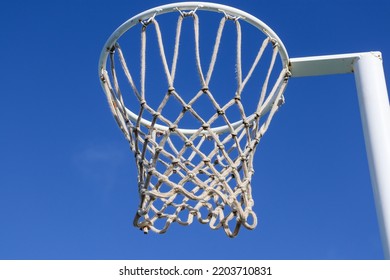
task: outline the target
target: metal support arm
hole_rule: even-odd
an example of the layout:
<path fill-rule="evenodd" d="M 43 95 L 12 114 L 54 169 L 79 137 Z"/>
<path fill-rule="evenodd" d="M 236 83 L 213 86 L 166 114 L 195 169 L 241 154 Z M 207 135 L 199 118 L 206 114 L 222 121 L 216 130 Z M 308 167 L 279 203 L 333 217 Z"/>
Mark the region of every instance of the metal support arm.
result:
<path fill-rule="evenodd" d="M 382 57 L 380 52 L 367 52 L 362 53 L 296 58 L 290 59 L 290 70 L 293 77 L 315 76 L 322 75 L 350 73 L 354 73 L 355 77 L 362 123 L 373 191 L 383 247 L 383 250 L 385 259 L 390 259 L 390 111 L 388 95 L 382 62 Z"/>

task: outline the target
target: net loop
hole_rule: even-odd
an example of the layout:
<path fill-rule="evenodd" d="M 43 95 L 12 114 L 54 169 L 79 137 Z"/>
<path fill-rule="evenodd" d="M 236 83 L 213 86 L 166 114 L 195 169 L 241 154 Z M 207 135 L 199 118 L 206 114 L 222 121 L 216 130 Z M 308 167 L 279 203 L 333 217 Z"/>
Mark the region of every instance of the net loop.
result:
<path fill-rule="evenodd" d="M 175 8 L 180 14 L 182 18 L 189 17 L 193 17 L 198 9 L 198 8 L 197 6 L 194 10 L 188 11 L 183 11 L 178 8 Z"/>
<path fill-rule="evenodd" d="M 140 20 L 140 22 L 143 26 L 143 28 L 146 28 L 149 24 L 153 23 L 154 20 L 157 14 L 157 11 L 153 16 L 145 20 Z"/>
<path fill-rule="evenodd" d="M 226 11 L 222 10 L 221 11 L 224 15 L 225 19 L 234 21 L 238 21 L 241 17 L 242 16 L 234 16 L 227 13 Z"/>

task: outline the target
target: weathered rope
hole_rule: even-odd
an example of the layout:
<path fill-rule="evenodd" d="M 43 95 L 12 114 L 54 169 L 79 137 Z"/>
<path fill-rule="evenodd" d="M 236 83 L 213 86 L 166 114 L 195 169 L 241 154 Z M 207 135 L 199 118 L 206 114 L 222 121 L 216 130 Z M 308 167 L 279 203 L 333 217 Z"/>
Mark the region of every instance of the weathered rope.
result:
<path fill-rule="evenodd" d="M 244 75 L 242 69 L 242 32 L 239 18 L 226 15 L 220 20 L 207 73 L 202 69 L 199 36 L 199 18 L 195 10 L 188 12 L 179 11 L 180 15 L 177 22 L 172 62 L 169 66 L 164 46 L 162 32 L 155 16 L 141 22 L 140 90 L 138 88 L 128 67 L 121 46 L 117 42 L 110 52 L 110 73 L 104 72 L 102 78 L 111 110 L 130 144 L 131 149 L 134 153 L 138 169 L 138 185 L 140 197 L 139 208 L 134 219 L 134 224 L 146 233 L 150 230 L 159 233 L 164 233 L 174 221 L 185 226 L 191 224 L 195 218 L 202 223 L 208 223 L 212 229 L 223 228 L 228 236 L 233 237 L 237 235 L 241 226 L 253 230 L 257 224 L 257 217 L 253 210 L 254 203 L 252 195 L 251 180 L 254 171 L 253 164 L 254 153 L 262 137 L 266 131 L 276 111 L 283 102 L 283 94 L 288 78 L 288 71 L 283 67 L 274 86 L 270 89 L 269 84 L 278 54 L 278 45 L 274 43 L 272 38 L 267 37 L 262 43 L 248 73 Z M 236 32 L 236 70 L 237 88 L 234 96 L 224 104 L 220 105 L 209 86 L 217 59 L 226 21 L 234 21 Z M 195 61 L 200 83 L 200 89 L 189 101 L 185 101 L 174 86 L 180 47 L 182 23 L 185 18 L 192 18 L 195 44 Z M 147 100 L 146 83 L 147 31 L 153 27 L 155 31 L 162 65 L 167 82 L 168 88 L 158 108 L 152 108 Z M 241 100 L 245 88 L 268 46 L 273 47 L 272 56 L 263 83 L 256 111 L 248 115 Z M 129 115 L 122 93 L 115 63 L 116 58 L 120 62 L 121 68 L 139 104 L 138 116 L 135 121 Z M 207 118 L 195 110 L 194 106 L 202 96 L 207 96 L 211 107 L 215 108 L 215 113 Z M 184 133 L 180 128 L 180 123 L 187 114 L 191 114 L 200 126 L 190 134 Z M 176 118 L 168 118 L 164 112 L 172 98 L 183 108 Z M 234 107 L 239 112 L 242 123 L 235 124 L 228 118 L 226 111 Z M 227 128 L 223 134 L 212 129 L 216 122 L 223 120 Z M 145 114 L 152 117 L 149 124 L 141 124 Z M 167 128 L 161 130 L 161 123 Z M 270 108 L 265 104 L 272 104 Z"/>

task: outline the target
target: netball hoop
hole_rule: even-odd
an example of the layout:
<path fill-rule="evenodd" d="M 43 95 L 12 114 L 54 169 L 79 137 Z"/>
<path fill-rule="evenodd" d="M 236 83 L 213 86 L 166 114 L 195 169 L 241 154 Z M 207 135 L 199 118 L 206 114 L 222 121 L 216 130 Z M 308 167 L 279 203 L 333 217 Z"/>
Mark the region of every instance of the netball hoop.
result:
<path fill-rule="evenodd" d="M 126 21 L 110 36 L 102 51 L 99 62 L 99 76 L 111 110 L 134 153 L 138 170 L 138 189 L 140 196 L 140 205 L 133 223 L 146 233 L 150 230 L 163 234 L 173 222 L 188 226 L 195 219 L 202 223 L 207 223 L 213 229 L 223 228 L 228 236 L 235 237 L 241 226 L 251 230 L 257 226 L 257 217 L 253 210 L 254 201 L 252 195 L 251 181 L 254 170 L 253 163 L 254 154 L 275 113 L 284 102 L 283 94 L 290 77 L 296 77 L 345 73 L 355 73 L 372 180 L 385 251 L 389 258 L 390 222 L 390 173 L 386 171 L 390 163 L 390 118 L 388 97 L 380 53 L 376 52 L 290 59 L 282 42 L 273 30 L 257 18 L 243 11 L 223 5 L 203 2 L 186 2 L 165 5 L 148 10 Z"/>
<path fill-rule="evenodd" d="M 272 30 L 253 16 L 231 7 L 208 3 L 190 2 L 162 6 L 137 15 L 118 28 L 107 42 L 100 60 L 99 74 L 113 114 L 126 137 L 135 155 L 138 171 L 138 185 L 141 202 L 133 224 L 146 232 L 150 230 L 160 233 L 165 232 L 173 221 L 185 225 L 191 224 L 195 216 L 201 223 L 208 223 L 212 229 L 223 228 L 228 236 L 232 237 L 237 235 L 241 225 L 249 229 L 256 227 L 257 218 L 252 209 L 254 203 L 251 192 L 251 179 L 253 172 L 253 155 L 273 116 L 283 101 L 283 94 L 289 75 L 287 53 L 282 43 Z M 226 60 L 218 53 L 222 49 L 223 36 L 234 37 L 233 45 L 229 38 L 229 49 L 234 49 L 235 65 L 231 70 L 236 81 L 234 87 L 226 88 L 226 78 L 217 82 L 213 81 L 214 70 L 223 67 Z M 130 68 L 137 68 L 127 58 L 123 47 L 126 33 L 131 28 L 137 28 L 141 39 L 140 48 L 139 87 Z M 255 27 L 259 40 L 258 49 L 247 69 L 243 69 L 242 53 L 246 46 L 242 41 L 248 26 Z M 205 54 L 200 42 L 201 20 L 209 21 L 209 12 L 218 13 L 215 38 L 206 45 L 212 45 L 211 53 Z M 178 67 L 182 71 L 196 67 L 197 77 L 185 84 L 176 79 Z M 174 43 L 171 49 L 172 58 L 168 59 L 168 50 L 160 21 L 174 31 Z M 180 64 L 184 36 L 188 42 L 192 37 L 192 57 L 184 57 L 185 63 Z M 247 89 L 252 78 L 258 81 L 256 91 L 250 93 Z M 165 82 L 160 88 L 155 85 L 158 75 L 165 77 Z M 159 58 L 147 64 L 148 57 L 153 56 L 153 52 L 159 52 Z M 153 71 L 153 81 L 148 84 L 147 71 Z M 156 37 L 155 44 L 149 45 L 149 33 Z M 174 17 L 162 17 L 168 13 L 173 13 Z M 127 79 L 126 84 L 120 81 L 121 76 Z M 254 104 L 251 111 L 245 106 Z M 207 71 L 202 67 L 207 64 Z M 208 61 L 202 57 L 210 57 Z M 127 98 L 131 94 L 134 99 Z M 109 65 L 106 70 L 107 59 Z"/>

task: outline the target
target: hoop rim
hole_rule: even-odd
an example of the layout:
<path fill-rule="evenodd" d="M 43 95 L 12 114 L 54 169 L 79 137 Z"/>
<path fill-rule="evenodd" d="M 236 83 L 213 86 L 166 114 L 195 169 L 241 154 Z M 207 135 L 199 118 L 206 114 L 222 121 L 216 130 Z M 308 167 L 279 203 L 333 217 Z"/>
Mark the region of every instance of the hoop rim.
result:
<path fill-rule="evenodd" d="M 246 12 L 236 8 L 226 5 L 209 2 L 178 2 L 159 6 L 149 9 L 134 16 L 126 21 L 115 30 L 107 40 L 101 52 L 98 67 L 98 74 L 100 78 L 106 70 L 106 64 L 110 51 L 120 37 L 130 29 L 136 25 L 141 21 L 157 15 L 184 10 L 195 10 L 193 9 L 223 13 L 236 17 L 250 24 L 275 41 L 279 47 L 279 52 L 284 68 L 288 70 L 289 64 L 289 58 L 288 53 L 283 43 L 276 33 L 271 28 L 258 18 Z M 218 134 L 224 132 L 228 126 L 221 126 L 212 128 L 213 131 Z M 192 134 L 199 129 L 186 129 L 180 128 L 180 131 L 185 134 Z M 151 122 L 142 118 L 140 123 L 146 127 L 152 123 Z M 126 108 L 126 110 L 130 117 L 137 119 L 137 115 Z M 155 124 L 156 129 L 167 130 L 169 128 L 161 125 Z M 236 121 L 238 122 L 232 123 L 233 127 L 239 126 L 243 121 Z M 104 91 L 103 81 L 101 79 L 101 83 Z"/>

